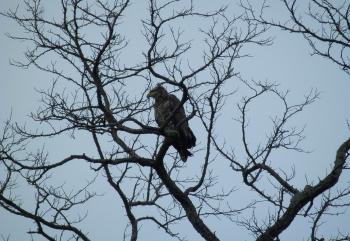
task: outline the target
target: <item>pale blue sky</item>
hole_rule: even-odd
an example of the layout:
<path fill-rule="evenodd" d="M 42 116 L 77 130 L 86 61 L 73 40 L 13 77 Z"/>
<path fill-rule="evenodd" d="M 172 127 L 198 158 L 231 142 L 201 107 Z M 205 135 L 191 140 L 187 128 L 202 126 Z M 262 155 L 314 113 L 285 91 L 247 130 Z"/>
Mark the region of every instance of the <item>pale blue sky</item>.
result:
<path fill-rule="evenodd" d="M 317 56 L 310 56 L 311 50 L 304 39 L 300 36 L 272 30 L 267 33 L 275 37 L 273 45 L 266 47 L 253 47 L 245 48 L 244 52 L 251 54 L 252 58 L 245 58 L 238 62 L 237 68 L 246 79 L 269 80 L 279 83 L 282 89 L 289 89 L 292 102 L 296 102 L 311 89 L 316 88 L 320 91 L 320 99 L 308 108 L 294 121 L 300 126 L 306 125 L 304 146 L 313 152 L 309 154 L 277 154 L 274 161 L 281 162 L 281 166 L 288 168 L 292 165 L 296 167 L 297 176 L 294 182 L 297 187 L 303 187 L 306 175 L 309 181 L 317 181 L 317 177 L 323 177 L 329 170 L 334 159 L 337 148 L 350 134 L 345 121 L 350 118 L 350 77 L 328 60 Z M 13 58 L 21 59 L 26 45 L 20 42 L 11 40 L 4 33 L 16 33 L 20 31 L 17 24 L 1 16 L 0 21 L 0 44 L 1 48 L 0 65 L 0 121 L 7 119 L 12 111 L 12 119 L 22 123 L 28 120 L 27 116 L 30 112 L 35 110 L 40 97 L 34 89 L 49 85 L 50 77 L 33 68 L 25 69 L 19 69 L 9 64 L 9 60 Z M 120 206 L 120 201 L 115 194 L 108 193 L 105 182 L 99 178 L 94 186 L 99 192 L 106 195 L 102 198 L 98 198 L 89 204 L 89 218 L 82 228 L 90 231 L 92 240 L 121 240 L 126 220 L 124 211 Z M 33 225 L 29 222 L 14 216 L 0 209 L 0 235 L 6 236 L 11 234 L 10 241 L 31 240 L 26 231 Z M 248 232 L 225 220 L 210 219 L 205 222 L 214 229 L 221 240 L 252 240 Z M 216 173 L 223 185 L 234 182 L 239 189 L 237 196 L 233 195 L 228 201 L 233 204 L 246 202 L 251 195 L 243 187 L 239 176 L 233 176 L 228 170 L 228 163 L 221 161 L 215 168 Z M 218 128 L 218 134 L 222 134 L 234 146 L 240 145 L 240 139 L 236 137 L 237 125 L 232 119 L 238 117 L 235 100 L 239 100 L 239 94 L 228 103 L 232 106 L 232 115 L 225 117 L 222 121 L 223 128 Z M 262 124 L 274 104 L 267 101 L 259 106 L 252 109 L 252 119 L 257 122 L 252 127 L 252 136 L 257 135 L 257 138 L 264 138 L 265 129 Z M 78 162 L 71 166 L 70 173 L 59 169 L 55 177 L 68 183 L 75 182 L 82 183 L 90 177 L 86 177 L 88 169 L 82 169 Z M 299 218 L 281 237 L 281 240 L 302 240 L 309 235 L 308 223 L 303 218 Z M 62 148 L 68 152 L 77 144 L 65 137 L 49 140 L 45 145 L 51 152 L 51 157 L 60 156 Z M 139 241 L 151 240 L 158 241 L 171 239 L 153 225 L 144 224 L 140 232 Z M 125 34 L 132 40 L 136 38 L 142 38 L 139 27 L 140 23 L 138 17 L 129 17 L 124 23 Z M 346 231 L 346 220 L 350 219 L 349 211 L 345 216 L 334 218 L 324 226 L 323 233 L 336 232 L 338 227 Z M 190 228 L 188 222 L 184 222 L 175 229 L 183 231 L 190 240 L 202 240 L 197 233 Z M 135 1 L 129 11 L 129 15 L 141 17 L 145 14 L 145 6 Z M 201 2 L 201 8 L 211 9 L 228 1 L 206 1 Z M 17 1 L 2 0 L 0 11 L 15 7 Z M 349 172 L 341 177 L 341 185 L 349 184 Z M 31 192 L 27 190 L 22 190 L 21 194 L 24 202 Z M 130 43 L 135 45 L 135 51 L 143 48 L 138 41 Z M 87 141 L 79 144 L 82 150 L 91 143 Z M 275 17 L 279 16 L 284 13 L 277 8 Z M 32 148 L 36 148 L 41 143 L 34 143 Z M 30 208 L 30 204 L 25 204 Z"/>

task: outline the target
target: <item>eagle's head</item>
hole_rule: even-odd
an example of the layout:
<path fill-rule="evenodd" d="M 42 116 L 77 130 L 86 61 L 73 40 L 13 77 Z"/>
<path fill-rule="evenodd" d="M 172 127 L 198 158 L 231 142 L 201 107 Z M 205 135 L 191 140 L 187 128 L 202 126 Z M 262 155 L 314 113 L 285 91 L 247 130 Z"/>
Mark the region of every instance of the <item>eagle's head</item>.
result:
<path fill-rule="evenodd" d="M 149 93 L 147 95 L 148 98 L 153 97 L 151 98 L 158 99 L 164 97 L 165 97 L 169 94 L 168 93 L 164 87 L 162 87 L 159 83 L 155 88 L 151 89 Z"/>

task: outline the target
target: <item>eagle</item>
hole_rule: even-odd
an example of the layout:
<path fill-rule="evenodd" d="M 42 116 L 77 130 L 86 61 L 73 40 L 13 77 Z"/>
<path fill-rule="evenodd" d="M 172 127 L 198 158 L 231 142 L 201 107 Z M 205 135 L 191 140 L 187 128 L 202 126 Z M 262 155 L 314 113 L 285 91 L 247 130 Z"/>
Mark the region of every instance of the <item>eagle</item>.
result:
<path fill-rule="evenodd" d="M 158 84 L 155 88 L 151 89 L 147 96 L 148 97 L 154 98 L 154 111 L 155 119 L 159 127 L 164 127 L 164 131 L 165 135 L 170 141 L 171 145 L 177 150 L 180 156 L 182 161 L 186 162 L 188 157 L 193 155 L 188 149 L 194 147 L 196 143 L 196 138 L 189 126 L 183 106 L 179 107 L 180 101 L 175 95 L 169 94 L 165 88 Z M 168 121 L 169 117 L 171 119 Z"/>

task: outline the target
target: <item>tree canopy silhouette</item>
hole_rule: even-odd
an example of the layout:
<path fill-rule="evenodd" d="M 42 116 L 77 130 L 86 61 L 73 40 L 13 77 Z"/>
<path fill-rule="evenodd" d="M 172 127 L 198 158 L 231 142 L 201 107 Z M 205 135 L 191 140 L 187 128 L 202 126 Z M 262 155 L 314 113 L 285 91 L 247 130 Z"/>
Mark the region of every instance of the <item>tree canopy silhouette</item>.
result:
<path fill-rule="evenodd" d="M 348 57 L 344 56 L 348 43 L 349 7 L 335 7 L 325 2 L 311 1 L 324 12 L 319 15 L 310 10 L 312 17 L 319 20 L 323 27 L 331 29 L 330 38 L 325 40 L 323 34 L 305 27 L 295 15 L 295 1 L 291 5 L 284 1 L 296 25 L 291 26 L 267 22 L 245 3 L 239 13 L 230 13 L 227 7 L 206 11 L 196 9 L 192 1 L 164 1 L 150 0 L 141 21 L 142 49 L 135 58 L 133 48 L 123 27 L 123 21 L 131 4 L 129 0 L 102 1 L 62 0 L 57 4 L 57 12 L 52 16 L 45 11 L 44 0 L 24 0 L 20 8 L 2 13 L 5 17 L 15 20 L 24 32 L 20 35 L 11 35 L 10 38 L 27 42 L 29 47 L 23 60 L 11 62 L 20 68 L 34 67 L 54 77 L 48 89 L 39 91 L 41 98 L 40 105 L 30 118 L 40 126 L 34 129 L 11 120 L 4 124 L 0 142 L 0 167 L 2 173 L 0 183 L 0 207 L 10 213 L 32 221 L 35 226 L 29 232 L 34 239 L 38 236 L 48 240 L 91 240 L 92 230 L 84 230 L 82 225 L 88 215 L 81 215 L 80 211 L 94 198 L 101 198 L 97 190 L 92 188 L 97 178 L 102 178 L 122 203 L 124 214 L 116 214 L 129 220 L 121 237 L 125 240 L 137 241 L 143 223 L 151 222 L 171 237 L 180 240 L 187 239 L 182 233 L 173 230 L 177 223 L 187 220 L 203 240 L 218 241 L 220 236 L 207 222 L 211 217 L 225 218 L 253 234 L 256 240 L 279 240 L 279 236 L 291 225 L 297 216 L 303 216 L 312 223 L 310 240 L 319 240 L 317 231 L 323 216 L 349 206 L 350 187 L 330 192 L 346 168 L 350 147 L 350 138 L 340 143 L 331 169 L 317 182 L 298 187 L 293 183 L 294 169 L 282 170 L 269 161 L 277 151 L 302 152 L 303 128 L 294 126 L 292 120 L 318 98 L 318 92 L 313 90 L 297 103 L 290 101 L 288 94 L 273 83 L 245 80 L 236 67 L 236 62 L 249 55 L 241 51 L 247 46 L 263 46 L 272 44 L 272 39 L 266 36 L 271 25 L 304 34 L 317 54 L 325 55 L 317 46 L 318 41 L 325 41 L 330 49 L 335 45 L 341 45 L 340 60 L 325 50 L 328 57 L 348 71 Z M 272 129 L 266 128 L 266 138 L 256 146 L 249 133 L 249 108 L 265 96 L 272 96 L 282 109 L 271 120 Z M 221 115 L 233 116 L 226 106 L 233 107 L 231 98 L 238 90 L 232 85 L 233 81 L 241 85 L 247 93 L 237 105 L 240 133 L 235 133 L 243 148 L 244 157 L 237 157 L 234 147 L 221 138 L 217 130 Z M 211 167 L 228 163 L 233 174 L 240 177 L 243 185 L 258 196 L 239 206 L 226 200 L 234 193 L 237 182 L 224 190 L 218 185 Z M 82 152 L 70 153 L 63 158 L 48 155 L 45 149 L 30 150 L 30 144 L 59 138 L 88 139 L 92 144 Z M 165 118 L 164 123 L 155 122 L 152 105 L 146 94 L 159 83 L 176 98 L 177 105 Z M 186 117 L 180 125 L 187 131 L 179 135 L 187 135 L 188 122 L 196 134 L 197 142 L 187 163 L 181 162 L 190 154 L 181 152 L 194 146 L 193 135 L 183 148 L 177 141 L 171 143 L 166 126 L 180 112 Z M 51 181 L 53 175 L 69 169 L 76 162 L 88 168 L 87 183 L 76 188 Z M 19 187 L 33 191 L 33 200 L 24 206 L 17 194 Z M 268 217 L 262 221 L 254 214 L 260 203 L 270 210 Z M 336 240 L 349 240 L 349 235 L 338 232 Z M 200 49 L 200 61 L 192 61 L 195 49 Z M 254 209 L 250 217 L 241 213 Z M 194 167 L 189 174 L 186 170 L 192 162 Z M 333 19 L 333 10 L 339 18 Z M 190 28 L 191 35 L 186 35 Z"/>

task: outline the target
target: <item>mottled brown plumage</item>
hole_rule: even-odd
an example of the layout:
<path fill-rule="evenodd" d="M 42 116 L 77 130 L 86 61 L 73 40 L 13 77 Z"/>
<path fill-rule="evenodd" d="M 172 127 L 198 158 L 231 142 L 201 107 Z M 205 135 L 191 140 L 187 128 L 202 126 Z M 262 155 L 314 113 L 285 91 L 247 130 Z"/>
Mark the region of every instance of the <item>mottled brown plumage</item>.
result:
<path fill-rule="evenodd" d="M 164 130 L 167 136 L 170 136 L 171 143 L 174 148 L 178 151 L 182 160 L 185 161 L 187 160 L 188 156 L 192 156 L 192 153 L 187 150 L 194 147 L 196 142 L 196 138 L 190 128 L 186 119 L 186 115 L 183 107 L 177 108 L 180 104 L 179 99 L 174 95 L 168 93 L 165 88 L 160 85 L 158 85 L 151 90 L 147 96 L 155 99 L 154 107 L 155 119 L 159 127 L 161 127 L 165 125 Z M 171 116 L 171 118 L 168 123 L 166 123 L 167 119 Z M 177 109 L 177 110 L 174 114 L 173 112 Z"/>

